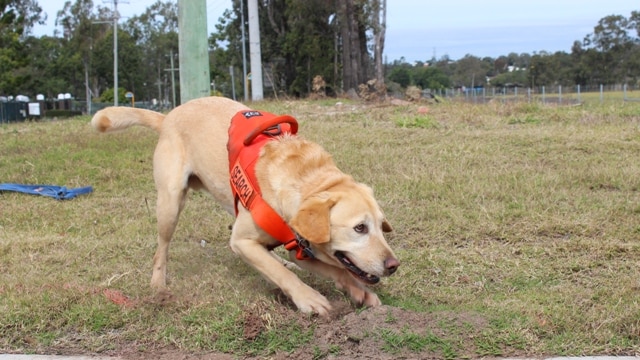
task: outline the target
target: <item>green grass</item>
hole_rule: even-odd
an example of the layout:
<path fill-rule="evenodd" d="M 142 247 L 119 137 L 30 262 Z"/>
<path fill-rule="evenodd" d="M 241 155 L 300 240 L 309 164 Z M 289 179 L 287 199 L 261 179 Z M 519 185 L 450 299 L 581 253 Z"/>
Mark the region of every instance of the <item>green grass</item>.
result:
<path fill-rule="evenodd" d="M 426 129 L 439 127 L 439 124 L 431 116 L 424 114 L 425 115 L 409 116 L 404 116 L 399 118 L 396 122 L 397 126 L 407 128 L 421 128 Z"/>
<path fill-rule="evenodd" d="M 145 353 L 168 347 L 186 352 L 225 352 L 241 357 L 305 351 L 316 359 L 347 355 L 352 344 L 374 344 L 373 349 L 390 354 L 424 354 L 441 359 L 486 356 L 633 354 L 640 352 L 640 224 L 640 102 L 599 102 L 595 99 L 579 106 L 563 107 L 538 104 L 494 102 L 482 106 L 451 101 L 429 106 L 429 114 L 418 114 L 417 105 L 394 107 L 330 102 L 265 102 L 257 106 L 268 111 L 293 114 L 301 123 L 300 134 L 325 146 L 342 170 L 371 185 L 395 231 L 387 238 L 402 262 L 399 272 L 376 288 L 384 304 L 405 311 L 381 317 L 382 326 L 370 326 L 365 333 L 350 333 L 350 342 L 319 343 L 314 334 L 324 323 L 297 313 L 271 293 L 271 286 L 230 251 L 227 243 L 232 220 L 204 193 L 191 193 L 171 247 L 169 273 L 174 300 L 161 305 L 149 288 L 151 261 L 155 248 L 155 190 L 152 178 L 152 154 L 158 135 L 141 127 L 111 135 L 96 134 L 85 118 L 0 125 L 0 182 L 94 187 L 94 193 L 63 202 L 47 198 L 7 192 L 0 194 L 0 351 L 115 353 L 130 345 Z M 477 320 L 437 321 L 417 330 L 407 326 L 402 314 L 445 320 L 453 312 Z M 329 282 L 301 272 L 300 277 L 336 302 L 345 301 Z M 105 296 L 104 289 L 118 291 L 135 303 L 129 307 L 116 305 Z M 261 329 L 247 341 L 247 323 L 258 323 Z M 345 326 L 346 317 L 334 319 L 336 326 Z"/>

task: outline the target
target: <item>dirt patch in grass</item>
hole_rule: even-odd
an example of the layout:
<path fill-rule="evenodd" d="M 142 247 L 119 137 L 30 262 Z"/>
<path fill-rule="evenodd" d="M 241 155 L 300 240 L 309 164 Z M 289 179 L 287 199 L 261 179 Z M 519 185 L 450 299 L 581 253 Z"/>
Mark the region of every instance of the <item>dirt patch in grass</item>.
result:
<path fill-rule="evenodd" d="M 211 353 L 195 353 L 169 347 L 141 350 L 136 343 L 120 343 L 117 350 L 112 351 L 110 355 L 132 360 L 153 359 L 167 360 L 194 359 L 208 360 L 245 359 L 262 359 L 267 358 L 276 360 L 291 359 L 309 360 L 322 359 L 406 359 L 410 358 L 433 359 L 474 358 L 477 354 L 476 345 L 477 339 L 488 326 L 487 320 L 478 314 L 466 312 L 457 312 L 421 313 L 385 305 L 370 309 L 354 309 L 351 304 L 344 301 L 333 301 L 334 310 L 329 318 L 321 318 L 302 314 L 286 306 L 279 306 L 275 312 L 258 303 L 244 310 L 243 321 L 243 341 L 250 343 L 258 340 L 273 327 L 288 322 L 296 325 L 291 329 L 312 329 L 312 336 L 307 344 L 289 352 L 280 350 L 268 355 L 250 356 L 217 352 Z M 464 328 L 472 330 L 462 334 L 451 330 Z M 298 336 L 292 332 L 289 336 Z M 281 336 L 288 336 L 285 331 Z"/>
<path fill-rule="evenodd" d="M 479 315 L 468 313 L 420 313 L 389 306 L 383 306 L 363 311 L 350 312 L 331 321 L 319 323 L 314 332 L 313 342 L 305 348 L 297 350 L 291 354 L 280 354 L 280 358 L 313 359 L 326 357 L 340 359 L 370 359 L 429 358 L 467 358 L 476 354 L 463 352 L 474 348 L 474 339 L 467 334 L 462 339 L 448 330 L 454 327 L 470 326 L 478 335 L 487 325 L 486 320 Z"/>

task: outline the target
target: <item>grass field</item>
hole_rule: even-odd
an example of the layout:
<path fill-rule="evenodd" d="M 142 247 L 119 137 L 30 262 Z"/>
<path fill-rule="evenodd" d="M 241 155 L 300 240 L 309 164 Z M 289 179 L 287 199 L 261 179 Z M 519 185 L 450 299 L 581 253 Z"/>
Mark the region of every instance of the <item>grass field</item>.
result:
<path fill-rule="evenodd" d="M 96 134 L 88 124 L 89 118 L 0 125 L 0 183 L 51 184 L 71 187 L 94 186 L 94 193 L 68 201 L 8 192 L 0 193 L 0 352 L 111 354 L 142 358 L 173 350 L 185 354 L 224 353 L 234 357 L 279 358 L 283 353 L 311 359 L 350 357 L 366 348 L 381 358 L 407 357 L 456 358 L 515 356 L 617 354 L 640 354 L 640 103 L 622 102 L 565 107 L 500 102 L 478 105 L 456 102 L 431 105 L 427 114 L 418 114 L 418 105 L 392 106 L 330 101 L 262 102 L 254 107 L 295 116 L 301 124 L 300 134 L 325 146 L 342 170 L 372 186 L 395 231 L 388 239 L 402 263 L 399 271 L 376 288 L 384 304 L 383 311 L 353 309 L 331 283 L 300 272 L 300 276 L 335 302 L 337 311 L 330 321 L 301 315 L 253 270 L 243 263 L 228 247 L 230 216 L 220 210 L 205 193 L 191 193 L 172 245 L 169 266 L 172 298 L 159 300 L 149 288 L 151 261 L 155 248 L 155 192 L 152 176 L 152 153 L 158 135 L 142 127 L 111 135 Z"/>

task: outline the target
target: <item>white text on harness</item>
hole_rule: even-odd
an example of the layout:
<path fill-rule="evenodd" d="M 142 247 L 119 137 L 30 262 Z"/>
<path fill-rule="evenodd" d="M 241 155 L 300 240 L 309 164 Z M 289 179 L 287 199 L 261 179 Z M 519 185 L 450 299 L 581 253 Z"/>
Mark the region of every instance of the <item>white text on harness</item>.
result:
<path fill-rule="evenodd" d="M 244 171 L 238 162 L 237 162 L 232 169 L 230 173 L 230 179 L 233 186 L 236 189 L 237 195 L 245 208 L 249 208 L 249 205 L 255 193 L 255 192 Z"/>

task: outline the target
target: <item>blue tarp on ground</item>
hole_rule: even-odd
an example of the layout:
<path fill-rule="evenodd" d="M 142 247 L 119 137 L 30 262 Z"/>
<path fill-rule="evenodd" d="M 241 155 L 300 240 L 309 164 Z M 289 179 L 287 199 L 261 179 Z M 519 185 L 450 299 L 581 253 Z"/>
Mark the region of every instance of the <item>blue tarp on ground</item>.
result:
<path fill-rule="evenodd" d="M 28 194 L 52 197 L 58 200 L 65 200 L 74 198 L 79 195 L 91 193 L 94 189 L 90 186 L 72 189 L 68 189 L 64 186 L 44 185 L 29 185 L 19 184 L 5 183 L 0 185 L 0 192 L 5 191 L 9 191 L 20 192 Z"/>

